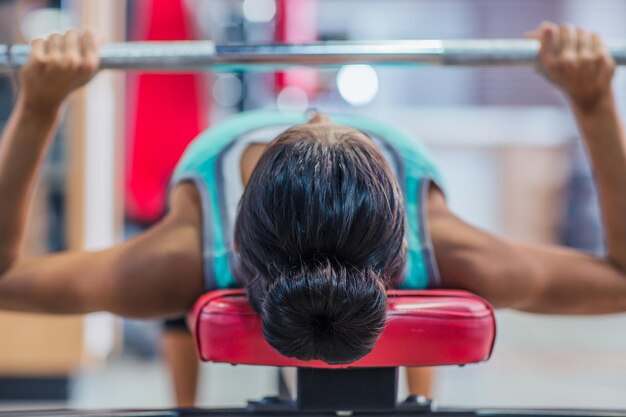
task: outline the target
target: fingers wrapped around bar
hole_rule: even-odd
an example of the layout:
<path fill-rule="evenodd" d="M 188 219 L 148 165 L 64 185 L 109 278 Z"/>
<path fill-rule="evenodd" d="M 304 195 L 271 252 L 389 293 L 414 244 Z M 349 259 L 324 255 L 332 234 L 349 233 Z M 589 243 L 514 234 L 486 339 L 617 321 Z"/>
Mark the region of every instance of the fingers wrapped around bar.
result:
<path fill-rule="evenodd" d="M 538 39 L 541 43 L 539 54 L 539 67 L 547 79 L 562 89 L 576 105 L 583 107 L 591 106 L 605 95 L 610 93 L 612 80 L 615 69 L 615 62 L 599 35 L 568 24 L 558 26 L 554 23 L 544 22 L 530 36 Z"/>
<path fill-rule="evenodd" d="M 27 62 L 20 71 L 19 79 L 22 94 L 31 104 L 39 106 L 52 106 L 60 104 L 70 93 L 88 82 L 96 73 L 99 65 L 98 46 L 95 35 L 88 31 L 81 33 L 75 30 L 71 30 L 64 34 L 54 34 L 45 39 L 34 39 L 31 44 L 31 52 Z"/>

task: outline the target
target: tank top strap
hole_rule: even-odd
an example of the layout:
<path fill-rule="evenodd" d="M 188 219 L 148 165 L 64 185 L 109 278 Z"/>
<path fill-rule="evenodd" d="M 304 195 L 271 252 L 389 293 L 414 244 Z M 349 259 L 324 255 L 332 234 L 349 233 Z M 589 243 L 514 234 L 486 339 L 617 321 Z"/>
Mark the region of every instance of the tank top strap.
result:
<path fill-rule="evenodd" d="M 270 110 L 259 110 L 237 114 L 214 126 L 197 137 L 188 147 L 176 168 L 172 178 L 172 185 L 186 180 L 194 182 L 200 193 L 203 215 L 203 247 L 205 288 L 209 290 L 243 285 L 239 272 L 239 261 L 233 247 L 234 209 L 227 204 L 227 200 L 238 202 L 242 190 L 225 186 L 224 165 L 226 159 L 232 164 L 233 158 L 228 159 L 224 156 L 231 152 L 239 138 L 258 130 L 272 127 L 280 129 L 307 122 L 307 115 L 299 112 L 282 112 Z M 424 206 L 429 184 L 434 181 L 443 191 L 444 187 L 441 175 L 426 147 L 408 133 L 387 123 L 355 115 L 330 115 L 333 122 L 355 128 L 370 136 L 379 147 L 394 169 L 406 200 L 408 253 L 405 274 L 398 286 L 405 288 L 422 288 L 437 286 L 438 277 L 427 227 Z"/>

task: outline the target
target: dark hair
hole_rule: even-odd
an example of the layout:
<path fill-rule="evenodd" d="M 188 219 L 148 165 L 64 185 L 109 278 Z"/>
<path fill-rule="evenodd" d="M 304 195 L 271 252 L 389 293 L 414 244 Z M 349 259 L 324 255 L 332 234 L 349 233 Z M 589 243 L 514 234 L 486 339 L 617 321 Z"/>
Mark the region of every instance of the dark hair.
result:
<path fill-rule="evenodd" d="M 404 241 L 405 225 L 404 201 L 397 182 L 379 151 L 366 137 L 353 129 L 330 125 L 311 125 L 289 129 L 270 144 L 255 168 L 240 203 L 235 230 L 235 242 L 239 251 L 243 276 L 248 282 L 248 295 L 253 306 L 262 318 L 264 334 L 268 342 L 283 355 L 304 360 L 320 359 L 329 363 L 349 363 L 362 357 L 372 349 L 384 326 L 386 318 L 386 286 L 404 270 L 406 245 Z"/>

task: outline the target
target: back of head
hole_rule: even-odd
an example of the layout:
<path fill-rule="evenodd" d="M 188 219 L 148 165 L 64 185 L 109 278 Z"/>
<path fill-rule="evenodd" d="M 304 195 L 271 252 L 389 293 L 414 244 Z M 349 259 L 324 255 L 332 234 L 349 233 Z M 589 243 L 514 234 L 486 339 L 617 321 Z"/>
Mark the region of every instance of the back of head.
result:
<path fill-rule="evenodd" d="M 318 359 L 332 364 L 349 363 L 362 357 L 371 351 L 385 324 L 386 318 L 386 292 L 377 274 L 369 268 L 359 269 L 333 265 L 329 262 L 318 264 L 312 267 L 305 265 L 296 273 L 276 279 L 270 286 L 262 305 L 263 332 L 266 339 L 277 351 L 286 356 L 306 360 Z"/>
<path fill-rule="evenodd" d="M 235 242 L 239 250 L 242 272 L 248 283 L 248 294 L 253 306 L 263 319 L 266 338 L 280 353 L 305 360 L 316 358 L 335 363 L 355 361 L 371 349 L 384 323 L 385 298 L 384 287 L 403 271 L 405 258 L 405 216 L 403 195 L 395 178 L 383 157 L 369 139 L 355 130 L 331 125 L 321 125 L 316 127 L 292 128 L 277 138 L 266 150 L 254 170 L 240 203 L 235 230 Z"/>

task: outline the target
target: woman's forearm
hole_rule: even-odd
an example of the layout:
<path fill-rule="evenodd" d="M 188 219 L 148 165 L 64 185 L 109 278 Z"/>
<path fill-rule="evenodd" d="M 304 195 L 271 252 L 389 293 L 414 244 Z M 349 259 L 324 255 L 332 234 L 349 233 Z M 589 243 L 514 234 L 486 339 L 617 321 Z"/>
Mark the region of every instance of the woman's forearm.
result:
<path fill-rule="evenodd" d="M 2 134 L 0 141 L 0 277 L 13 263 L 17 256 L 23 230 L 29 200 L 38 170 L 56 126 L 60 108 L 63 102 L 72 92 L 88 82 L 96 73 L 99 65 L 98 46 L 93 33 L 70 30 L 65 35 L 53 34 L 47 39 L 38 38 L 32 41 L 28 60 L 18 73 L 20 92 L 15 108 Z"/>
<path fill-rule="evenodd" d="M 609 260 L 622 271 L 626 271 L 626 136 L 613 95 L 609 94 L 591 108 L 582 108 L 574 104 L 573 108 L 580 128 L 586 141 L 593 167 L 600 199 Z"/>
<path fill-rule="evenodd" d="M 20 95 L 0 139 L 0 271 L 5 269 L 16 259 L 23 232 L 28 205 L 38 170 L 56 126 L 59 112 L 59 105 L 39 106 L 29 102 L 26 97 Z"/>

